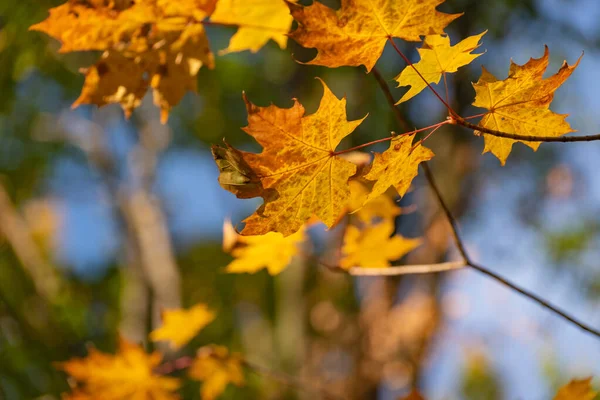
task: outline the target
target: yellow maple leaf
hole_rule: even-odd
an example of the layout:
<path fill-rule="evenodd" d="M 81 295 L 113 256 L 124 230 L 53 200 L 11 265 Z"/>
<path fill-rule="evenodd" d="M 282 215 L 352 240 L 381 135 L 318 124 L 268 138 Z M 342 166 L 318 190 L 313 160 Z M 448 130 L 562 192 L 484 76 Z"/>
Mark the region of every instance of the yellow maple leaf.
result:
<path fill-rule="evenodd" d="M 340 262 L 340 266 L 345 269 L 349 269 L 353 267 L 378 268 L 385 268 L 391 265 L 390 261 L 400 258 L 421 244 L 421 239 L 408 239 L 398 235 L 390 237 L 394 231 L 394 225 L 393 220 L 385 220 L 374 225 L 370 225 L 362 230 L 353 225 L 348 226 L 344 238 L 344 243 L 342 249 L 343 257 Z"/>
<path fill-rule="evenodd" d="M 261 235 L 273 231 L 289 236 L 300 229 L 314 214 L 329 227 L 333 225 L 347 205 L 350 195 L 348 180 L 356 171 L 356 165 L 335 154 L 335 150 L 341 140 L 352 132 L 364 119 L 353 121 L 347 121 L 345 108 L 346 100 L 337 98 L 321 80 L 324 89 L 324 93 L 318 110 L 312 115 L 304 116 L 304 107 L 296 100 L 292 108 L 282 109 L 275 106 L 263 107 L 255 106 L 246 99 L 249 125 L 243 129 L 263 146 L 263 152 L 259 154 L 242 152 L 244 160 L 256 173 L 265 189 L 269 189 L 263 195 L 264 203 L 259 210 L 244 220 L 245 224 L 242 235 Z"/>
<path fill-rule="evenodd" d="M 554 93 L 566 80 L 579 64 L 581 56 L 574 66 L 570 66 L 565 62 L 556 74 L 543 80 L 543 75 L 548 66 L 549 58 L 549 51 L 546 45 L 544 55 L 538 59 L 531 58 L 525 65 L 518 65 L 511 61 L 508 79 L 498 80 L 484 68 L 481 77 L 477 83 L 473 84 L 476 92 L 476 99 L 472 105 L 490 110 L 480 121 L 479 126 L 508 133 L 536 136 L 560 136 L 574 131 L 566 120 L 567 115 L 557 114 L 549 110 L 549 106 L 553 99 Z M 484 152 L 492 152 L 500 161 L 504 165 L 513 145 L 517 140 L 502 138 L 484 134 L 485 145 Z M 541 142 L 532 142 L 520 141 L 534 150 L 538 148 Z"/>
<path fill-rule="evenodd" d="M 378 219 L 392 219 L 401 213 L 401 209 L 394 201 L 390 195 L 384 193 L 367 202 L 367 198 L 370 192 L 369 188 L 363 183 L 358 180 L 349 181 L 351 195 L 348 209 L 350 213 L 358 218 L 362 222 L 369 224 Z"/>
<path fill-rule="evenodd" d="M 394 79 L 398 82 L 398 86 L 411 86 L 410 90 L 404 94 L 397 104 L 407 101 L 415 96 L 428 86 L 423 79 L 424 78 L 430 84 L 439 82 L 444 73 L 454 73 L 461 67 L 467 65 L 483 53 L 473 54 L 471 52 L 479 47 L 481 38 L 487 31 L 477 35 L 471 36 L 451 47 L 449 37 L 445 35 L 429 35 L 425 39 L 422 47 L 418 49 L 421 60 L 413 66 L 408 66 Z M 416 69 L 421 75 L 421 76 L 414 70 Z"/>
<path fill-rule="evenodd" d="M 33 25 L 30 29 L 44 32 L 62 42 L 61 52 L 104 50 L 103 56 L 97 64 L 84 70 L 86 78 L 82 92 L 72 107 L 87 103 L 100 106 L 111 103 L 120 103 L 127 117 L 139 105 L 148 88 L 153 88 L 154 102 L 161 109 L 161 121 L 166 122 L 171 107 L 179 102 L 186 92 L 196 90 L 196 75 L 202 65 L 214 68 L 214 56 L 211 52 L 202 21 L 214 10 L 215 0 L 182 0 L 174 3 L 164 0 L 150 0 L 139 2 L 124 2 L 128 5 L 123 8 L 114 7 L 113 2 L 105 3 L 74 0 L 70 0 L 64 4 L 50 10 L 50 16 L 39 24 Z"/>
<path fill-rule="evenodd" d="M 422 35 L 441 34 L 447 25 L 462 14 L 447 14 L 439 12 L 435 8 L 445 0 L 405 0 L 401 1 L 379 0 L 342 0 L 341 8 L 336 11 L 316 1 L 309 7 L 288 3 L 293 17 L 298 21 L 298 28 L 289 35 L 303 47 L 313 47 L 318 49 L 318 55 L 307 64 L 323 65 L 330 67 L 365 65 L 368 72 L 372 69 L 382 53 L 387 40 L 393 37 L 411 41 L 420 41 Z"/>
<path fill-rule="evenodd" d="M 180 386 L 180 381 L 176 378 L 159 375 L 153 371 L 161 363 L 162 355 L 157 352 L 148 354 L 139 346 L 121 339 L 118 353 L 114 355 L 103 353 L 95 349 L 90 349 L 88 356 L 84 358 L 77 358 L 58 364 L 59 368 L 63 370 L 77 382 L 77 386 L 71 398 L 75 399 L 116 400 L 127 400 L 131 399 L 148 400 L 176 400 L 180 397 L 175 393 Z"/>
<path fill-rule="evenodd" d="M 242 236 L 237 234 L 228 220 L 224 225 L 223 246 L 225 251 L 230 252 L 235 259 L 226 267 L 226 271 L 230 273 L 254 273 L 266 268 L 270 275 L 277 275 L 287 267 L 294 256 L 298 253 L 299 247 L 305 239 L 304 228 L 289 236 L 285 237 L 280 233 L 276 232 L 270 232 L 264 235 L 252 236 Z"/>
<path fill-rule="evenodd" d="M 393 186 L 401 197 L 405 194 L 410 187 L 412 180 L 418 175 L 418 165 L 422 162 L 430 160 L 434 155 L 431 150 L 419 144 L 413 148 L 412 142 L 414 137 L 413 135 L 396 136 L 391 140 L 389 149 L 382 153 L 376 153 L 371 170 L 363 178 L 375 182 L 371 192 L 365 201 L 370 201 L 375 198 L 386 192 L 390 186 Z"/>
<path fill-rule="evenodd" d="M 272 38 L 282 49 L 286 47 L 288 35 L 293 19 L 284 0 L 220 0 L 210 20 L 214 22 L 226 24 L 239 25 L 238 31 L 233 35 L 227 48 L 218 53 L 223 54 L 248 50 L 256 53 Z"/>
<path fill-rule="evenodd" d="M 188 373 L 191 378 L 197 380 L 202 381 L 201 394 L 202 400 L 214 400 L 225 390 L 226 386 L 230 383 L 240 387 L 245 383 L 242 367 L 242 362 L 239 356 L 229 353 L 228 349 L 222 346 L 207 346 L 199 350 Z"/>
<path fill-rule="evenodd" d="M 216 315 L 204 304 L 197 304 L 187 310 L 181 309 L 163 310 L 162 317 L 163 325 L 150 333 L 150 339 L 153 341 L 168 341 L 172 348 L 176 350 L 188 343 L 201 330 L 215 319 Z"/>
<path fill-rule="evenodd" d="M 592 378 L 590 377 L 585 379 L 579 380 L 574 379 L 566 385 L 562 387 L 554 398 L 554 400 L 592 400 L 597 396 L 597 392 L 593 391 L 591 387 L 591 382 Z"/>

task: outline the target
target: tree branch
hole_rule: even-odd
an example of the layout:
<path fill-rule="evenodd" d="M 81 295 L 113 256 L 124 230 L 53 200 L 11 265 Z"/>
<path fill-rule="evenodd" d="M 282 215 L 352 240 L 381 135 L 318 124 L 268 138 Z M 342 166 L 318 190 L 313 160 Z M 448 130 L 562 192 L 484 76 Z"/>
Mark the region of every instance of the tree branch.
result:
<path fill-rule="evenodd" d="M 540 142 L 586 142 L 600 140 L 600 134 L 580 136 L 561 136 L 555 137 L 539 136 L 515 134 L 495 130 L 479 126 L 480 125 L 472 124 L 461 117 L 455 116 L 453 118 L 457 124 L 473 130 L 479 131 L 497 137 L 523 141 Z"/>
<path fill-rule="evenodd" d="M 426 178 L 440 205 L 445 215 L 451 226 L 452 233 L 454 240 L 459 252 L 468 266 L 490 278 L 530 299 L 546 309 L 559 316 L 572 324 L 593 335 L 600 338 L 600 331 L 579 320 L 563 311 L 537 295 L 511 282 L 492 271 L 472 261 L 467 251 L 461 238 L 457 222 L 455 218 L 444 200 L 435 182 L 431 171 L 426 163 L 421 163 Z M 403 120 L 396 107 L 395 103 L 388 86 L 385 81 L 378 79 L 379 87 L 386 93 L 386 97 L 391 108 L 392 108 L 397 119 Z M 462 121 L 461 125 L 466 126 L 471 125 L 476 128 L 479 129 L 476 125 L 471 124 L 461 119 Z M 576 139 L 578 137 L 572 137 L 568 139 Z M 552 138 L 555 139 L 566 139 L 568 138 Z"/>
<path fill-rule="evenodd" d="M 355 276 L 395 276 L 413 274 L 425 274 L 462 269 L 468 265 L 463 261 L 455 261 L 453 262 L 447 262 L 435 264 L 423 264 L 411 265 L 395 266 L 384 268 L 376 268 L 354 267 L 348 271 L 349 274 Z"/>

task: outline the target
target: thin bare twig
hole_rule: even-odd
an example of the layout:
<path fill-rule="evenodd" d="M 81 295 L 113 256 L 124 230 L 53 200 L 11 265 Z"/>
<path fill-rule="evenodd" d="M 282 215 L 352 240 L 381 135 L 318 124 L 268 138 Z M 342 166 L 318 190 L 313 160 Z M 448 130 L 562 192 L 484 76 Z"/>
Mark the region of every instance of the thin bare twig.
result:
<path fill-rule="evenodd" d="M 395 276 L 413 274 L 425 274 L 448 271 L 462 269 L 468 265 L 463 261 L 454 261 L 452 262 L 447 262 L 435 264 L 421 264 L 411 265 L 395 266 L 384 268 L 375 268 L 353 267 L 347 272 L 351 275 L 356 276 Z"/>
<path fill-rule="evenodd" d="M 450 224 L 453 237 L 458 250 L 467 265 L 475 270 L 530 299 L 555 314 L 583 330 L 597 337 L 600 337 L 600 331 L 577 319 L 553 305 L 539 296 L 511 282 L 492 271 L 472 261 L 467 251 L 461 238 L 457 222 L 451 211 L 442 196 L 436 184 L 431 171 L 426 163 L 421 163 L 426 178 L 440 205 L 446 217 Z M 404 121 L 396 108 L 395 103 L 388 86 L 384 80 L 377 80 L 380 84 L 382 91 L 389 93 L 386 97 L 390 106 L 399 120 Z M 466 124 L 476 126 L 463 120 L 462 125 Z"/>

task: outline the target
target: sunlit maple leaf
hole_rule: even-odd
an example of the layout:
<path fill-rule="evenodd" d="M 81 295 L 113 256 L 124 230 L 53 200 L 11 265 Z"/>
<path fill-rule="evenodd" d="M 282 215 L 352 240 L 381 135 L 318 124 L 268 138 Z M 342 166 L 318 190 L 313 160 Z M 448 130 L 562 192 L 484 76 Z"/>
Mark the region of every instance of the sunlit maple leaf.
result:
<path fill-rule="evenodd" d="M 554 398 L 554 400 L 593 400 L 596 396 L 598 392 L 592 391 L 591 383 L 592 377 L 580 380 L 573 380 L 566 385 L 562 387 Z"/>
<path fill-rule="evenodd" d="M 191 378 L 202 382 L 201 393 L 202 400 L 214 400 L 223 392 L 228 384 L 233 384 L 237 386 L 241 386 L 245 383 L 242 366 L 242 362 L 239 356 L 234 354 L 229 354 L 228 349 L 222 346 L 207 346 L 199 350 L 188 372 Z"/>
<path fill-rule="evenodd" d="M 245 99 L 248 112 L 248 125 L 244 130 L 258 141 L 264 147 L 261 154 L 242 152 L 244 160 L 256 173 L 265 189 L 273 189 L 263 194 L 264 203 L 259 210 L 245 220 L 244 235 L 261 235 L 273 231 L 289 236 L 300 229 L 314 214 L 329 227 L 333 225 L 347 205 L 350 195 L 348 180 L 356 171 L 356 165 L 335 154 L 335 150 L 341 140 L 352 132 L 364 119 L 349 122 L 346 118 L 345 99 L 338 99 L 321 80 L 324 88 L 324 93 L 318 110 L 313 115 L 305 116 L 303 107 L 297 100 L 290 109 L 282 109 L 272 105 L 268 107 L 257 107 Z"/>
<path fill-rule="evenodd" d="M 121 339 L 118 353 L 114 355 L 103 353 L 95 349 L 90 349 L 88 356 L 84 358 L 75 358 L 59 364 L 59 368 L 63 370 L 77 382 L 77 387 L 74 391 L 73 399 L 80 399 L 127 400 L 131 399 L 150 400 L 176 400 L 180 397 L 175 393 L 180 386 L 179 380 L 175 378 L 162 376 L 152 371 L 161 363 L 162 355 L 157 352 L 148 354 L 139 346 Z"/>
<path fill-rule="evenodd" d="M 413 66 L 408 66 L 394 79 L 398 82 L 398 86 L 411 86 L 410 90 L 404 94 L 397 104 L 407 101 L 415 96 L 428 86 L 423 79 L 424 77 L 428 84 L 439 83 L 444 73 L 454 73 L 461 67 L 467 65 L 483 53 L 473 54 L 471 52 L 480 46 L 479 40 L 487 31 L 477 35 L 471 36 L 451 47 L 449 37 L 444 35 L 431 35 L 426 37 L 422 47 L 418 49 L 421 60 Z M 414 70 L 416 69 L 421 75 L 421 76 Z"/>
<path fill-rule="evenodd" d="M 401 197 L 405 194 L 410 187 L 412 180 L 418 175 L 418 165 L 422 162 L 430 160 L 434 155 L 432 151 L 420 144 L 413 147 L 413 137 L 411 134 L 392 138 L 389 149 L 382 153 L 376 153 L 371 170 L 363 178 L 375 182 L 371 192 L 365 201 L 370 201 L 386 192 L 390 186 L 393 186 Z"/>
<path fill-rule="evenodd" d="M 340 266 L 345 269 L 349 269 L 353 267 L 380 268 L 390 267 L 392 261 L 401 257 L 420 245 L 422 239 L 408 239 L 399 235 L 391 236 L 394 231 L 394 225 L 393 220 L 386 220 L 379 223 L 361 229 L 353 225 L 348 226 L 344 238 L 344 243 L 342 249 L 343 257 L 340 262 Z"/>
<path fill-rule="evenodd" d="M 187 310 L 182 309 L 164 310 L 162 314 L 163 325 L 150 333 L 150 339 L 153 341 L 168 341 L 172 348 L 176 350 L 188 343 L 201 330 L 215 319 L 216 315 L 204 304 L 197 304 Z"/>
<path fill-rule="evenodd" d="M 209 19 L 213 22 L 240 26 L 238 30 L 231 39 L 228 47 L 218 53 L 223 54 L 248 50 L 252 52 L 257 52 L 272 38 L 281 48 L 285 48 L 287 43 L 287 34 L 290 30 L 293 19 L 284 0 L 219 0 L 216 9 Z"/>
<path fill-rule="evenodd" d="M 317 57 L 307 63 L 331 67 L 364 65 L 370 71 L 382 53 L 387 40 L 393 37 L 411 41 L 420 41 L 423 35 L 441 34 L 447 25 L 462 14 L 447 14 L 439 12 L 435 8 L 445 0 L 399 0 L 395 1 L 385 0 L 342 0 L 340 9 L 336 11 L 316 1 L 312 5 L 305 7 L 288 2 L 293 18 L 298 21 L 298 28 L 289 35 L 303 47 L 313 47 L 318 49 Z"/>
<path fill-rule="evenodd" d="M 228 220 L 224 223 L 223 236 L 223 247 L 225 251 L 230 252 L 235 259 L 226 267 L 226 271 L 232 273 L 254 273 L 266 268 L 270 275 L 277 275 L 290 264 L 291 260 L 299 252 L 299 247 L 305 239 L 304 228 L 289 236 L 285 237 L 280 233 L 276 232 L 270 232 L 264 235 L 252 236 L 242 236 L 237 234 Z"/>
<path fill-rule="evenodd" d="M 560 136 L 574 131 L 566 120 L 567 115 L 557 114 L 549 110 L 549 106 L 553 99 L 554 93 L 572 73 L 579 64 L 581 56 L 574 66 L 570 66 L 565 62 L 556 74 L 543 80 L 543 75 L 549 64 L 549 51 L 546 45 L 544 55 L 538 59 L 530 59 L 525 65 L 518 65 L 511 61 L 508 79 L 499 81 L 484 68 L 479 81 L 473 85 L 476 92 L 474 106 L 484 108 L 489 110 L 480 121 L 479 125 L 486 128 L 509 133 L 536 136 Z M 500 161 L 504 165 L 513 145 L 517 140 L 502 138 L 484 134 L 485 145 L 484 152 L 492 152 Z M 520 141 L 534 150 L 538 148 L 541 142 L 532 142 Z"/>
<path fill-rule="evenodd" d="M 392 219 L 401 213 L 401 209 L 394 201 L 391 196 L 386 193 L 376 197 L 369 201 L 366 200 L 370 192 L 369 188 L 363 183 L 357 180 L 352 180 L 349 182 L 350 186 L 351 196 L 348 209 L 351 214 L 363 222 L 369 224 L 378 219 Z"/>
<path fill-rule="evenodd" d="M 139 2 L 126 2 L 126 7 L 115 7 L 112 1 L 107 3 L 71 0 L 66 3 L 50 10 L 50 17 L 29 29 L 42 31 L 61 41 L 61 52 L 104 50 L 103 56 L 97 64 L 84 70 L 86 78 L 82 93 L 73 106 L 88 103 L 100 106 L 110 103 L 120 103 L 127 117 L 139 105 L 148 88 L 153 88 L 154 102 L 161 110 L 161 121 L 166 122 L 170 108 L 179 102 L 186 92 L 196 90 L 196 75 L 201 66 L 214 67 L 214 56 L 210 50 L 204 27 L 200 22 L 214 10 L 215 0 L 185 0 L 174 2 L 163 0 L 150 0 Z"/>

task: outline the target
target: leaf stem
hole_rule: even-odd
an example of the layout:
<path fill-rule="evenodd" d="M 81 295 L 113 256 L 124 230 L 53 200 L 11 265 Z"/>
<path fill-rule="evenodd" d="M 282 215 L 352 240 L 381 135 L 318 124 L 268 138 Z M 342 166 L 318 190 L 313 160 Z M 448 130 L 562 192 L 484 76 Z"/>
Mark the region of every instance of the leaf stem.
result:
<path fill-rule="evenodd" d="M 379 139 L 359 145 L 344 150 L 333 152 L 332 155 L 335 156 L 347 153 L 358 150 L 362 148 L 370 146 L 379 143 L 391 140 L 398 137 L 408 136 L 413 135 L 417 133 L 431 129 L 436 130 L 443 125 L 448 124 L 452 121 L 450 120 L 444 120 L 444 121 L 422 128 L 402 133 L 403 134 L 394 134 L 391 136 L 385 138 Z"/>

